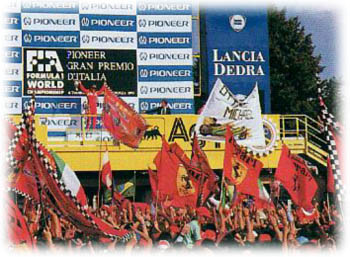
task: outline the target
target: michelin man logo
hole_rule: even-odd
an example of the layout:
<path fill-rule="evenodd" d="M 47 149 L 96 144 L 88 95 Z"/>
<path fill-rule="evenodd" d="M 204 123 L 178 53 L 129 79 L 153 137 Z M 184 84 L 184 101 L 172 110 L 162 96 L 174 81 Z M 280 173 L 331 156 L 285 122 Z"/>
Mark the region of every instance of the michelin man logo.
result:
<path fill-rule="evenodd" d="M 235 32 L 239 32 L 243 30 L 246 24 L 246 17 L 245 17 L 241 15 L 234 15 L 229 18 L 229 21 L 232 28 Z"/>
<path fill-rule="evenodd" d="M 139 40 L 140 45 L 144 45 L 147 44 L 147 38 L 145 36 L 141 36 L 140 35 Z"/>
<path fill-rule="evenodd" d="M 146 27 L 147 22 L 146 21 L 145 19 L 140 19 L 139 22 L 139 27 Z"/>
<path fill-rule="evenodd" d="M 27 43 L 31 43 L 32 41 L 32 36 L 30 34 L 26 33 L 23 37 L 24 42 Z"/>
<path fill-rule="evenodd" d="M 139 56 L 140 58 L 140 60 L 146 61 L 147 59 L 147 53 L 143 52 L 141 52 Z"/>
<path fill-rule="evenodd" d="M 140 72 L 140 77 L 145 78 L 149 77 L 148 76 L 148 70 L 144 69 L 141 69 Z"/>
<path fill-rule="evenodd" d="M 140 107 L 141 107 L 141 111 L 145 111 L 149 109 L 149 104 L 146 102 L 141 102 Z"/>
<path fill-rule="evenodd" d="M 23 23 L 24 25 L 28 25 L 28 26 L 32 24 L 32 21 L 30 17 L 26 17 L 23 19 Z"/>
<path fill-rule="evenodd" d="M 81 25 L 85 27 L 88 26 L 89 26 L 89 19 L 86 17 L 85 17 L 81 19 Z"/>

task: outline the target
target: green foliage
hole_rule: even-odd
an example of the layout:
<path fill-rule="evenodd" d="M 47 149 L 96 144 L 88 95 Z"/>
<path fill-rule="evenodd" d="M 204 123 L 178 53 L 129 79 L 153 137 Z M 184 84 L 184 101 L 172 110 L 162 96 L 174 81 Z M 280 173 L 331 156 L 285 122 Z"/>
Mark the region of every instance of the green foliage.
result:
<path fill-rule="evenodd" d="M 289 19 L 286 19 L 286 10 L 278 10 L 272 7 L 268 12 L 269 36 L 270 58 L 270 72 L 271 94 L 271 109 L 272 113 L 287 114 L 306 114 L 316 119 L 319 108 L 317 94 L 317 85 L 319 82 L 319 75 L 324 68 L 320 65 L 321 56 L 314 56 L 314 46 L 312 42 L 311 34 L 306 34 L 297 17 Z"/>
<path fill-rule="evenodd" d="M 322 95 L 328 108 L 329 112 L 333 114 L 336 118 L 338 120 L 342 120 L 341 115 L 342 115 L 341 111 L 341 107 L 344 103 L 344 94 L 342 94 L 340 83 L 337 79 L 333 77 L 334 78 L 327 79 L 321 82 L 320 86 L 322 89 L 323 95 Z"/>

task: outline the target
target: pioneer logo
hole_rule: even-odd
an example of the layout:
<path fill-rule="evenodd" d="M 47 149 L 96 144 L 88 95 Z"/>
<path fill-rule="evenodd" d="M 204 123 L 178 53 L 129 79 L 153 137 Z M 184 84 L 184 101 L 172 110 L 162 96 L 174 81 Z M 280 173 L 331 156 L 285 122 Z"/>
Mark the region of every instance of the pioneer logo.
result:
<path fill-rule="evenodd" d="M 148 58 L 148 54 L 144 52 L 141 52 L 139 56 L 140 56 L 140 60 L 146 61 Z"/>
<path fill-rule="evenodd" d="M 24 42 L 27 43 L 31 43 L 32 41 L 32 36 L 30 34 L 26 33 L 23 37 Z"/>
<path fill-rule="evenodd" d="M 140 77 L 145 78 L 146 78 L 150 75 L 149 74 L 148 70 L 144 69 L 141 69 L 140 72 Z"/>
<path fill-rule="evenodd" d="M 141 102 L 140 107 L 142 111 L 145 111 L 149 109 L 149 104 L 146 102 Z"/>
<path fill-rule="evenodd" d="M 81 25 L 85 27 L 89 26 L 90 22 L 88 18 L 86 17 L 85 17 L 81 19 Z"/>
<path fill-rule="evenodd" d="M 147 40 L 148 41 L 146 36 L 141 36 L 140 35 L 139 40 L 140 45 L 144 45 L 147 44 Z"/>

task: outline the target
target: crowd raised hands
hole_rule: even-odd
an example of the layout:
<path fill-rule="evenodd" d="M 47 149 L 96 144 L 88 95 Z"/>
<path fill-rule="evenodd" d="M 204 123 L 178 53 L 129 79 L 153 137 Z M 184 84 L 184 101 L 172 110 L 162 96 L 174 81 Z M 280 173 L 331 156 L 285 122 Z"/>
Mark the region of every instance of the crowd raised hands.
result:
<path fill-rule="evenodd" d="M 166 203 L 160 203 L 155 206 L 143 204 L 142 208 L 129 201 L 122 205 L 104 205 L 97 209 L 89 208 L 91 212 L 116 229 L 126 229 L 133 232 L 133 236 L 128 242 L 124 243 L 116 239 L 87 234 L 75 227 L 69 218 L 61 216 L 52 209 L 32 205 L 26 200 L 22 211 L 35 245 L 34 249 L 48 249 L 54 251 L 64 250 L 68 251 L 85 250 L 91 252 L 101 251 L 106 252 L 121 250 L 120 251 L 131 252 L 136 250 L 151 251 L 156 249 L 160 251 L 176 251 L 201 249 L 207 251 L 246 249 L 250 251 L 257 249 L 271 250 L 278 249 L 287 252 L 299 252 L 308 249 L 316 251 L 325 250 L 333 251 L 337 248 L 342 230 L 342 218 L 334 206 L 328 206 L 324 201 L 321 205 L 315 203 L 313 213 L 308 213 L 289 204 L 278 202 L 258 209 L 253 201 L 245 200 L 229 207 L 221 205 L 208 205 L 197 208 L 189 207 L 173 207 Z"/>

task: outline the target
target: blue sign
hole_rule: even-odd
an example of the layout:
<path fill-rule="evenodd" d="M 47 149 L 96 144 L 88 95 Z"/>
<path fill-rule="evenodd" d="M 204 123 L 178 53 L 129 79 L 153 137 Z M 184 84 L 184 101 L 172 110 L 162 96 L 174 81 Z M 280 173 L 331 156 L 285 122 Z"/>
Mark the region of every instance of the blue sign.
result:
<path fill-rule="evenodd" d="M 193 114 L 194 112 L 194 100 L 192 99 L 169 99 L 167 98 L 166 100 L 171 111 L 171 114 Z M 141 99 L 143 98 L 139 99 L 139 111 L 140 113 L 158 108 L 160 106 L 161 102 L 164 99 Z"/>
<path fill-rule="evenodd" d="M 8 13 L 3 16 L 5 16 L 3 20 L 4 20 L 5 26 L 5 28 L 10 29 L 21 29 L 21 14 L 19 13 Z"/>
<path fill-rule="evenodd" d="M 165 1 L 167 2 L 163 2 L 157 1 L 159 2 L 142 2 L 138 3 L 137 8 L 137 14 L 142 15 L 191 15 L 192 13 L 192 8 L 191 4 L 187 3 L 175 2 L 176 1 L 172 2 Z"/>
<path fill-rule="evenodd" d="M 35 108 L 35 112 L 38 114 L 81 114 L 81 99 L 79 98 L 41 98 L 37 97 L 36 99 Z M 31 98 L 29 97 L 24 97 L 23 100 L 23 110 L 27 106 Z"/>
<path fill-rule="evenodd" d="M 22 36 L 22 42 L 23 46 L 38 47 L 80 47 L 80 33 L 77 31 L 23 31 Z"/>
<path fill-rule="evenodd" d="M 192 48 L 192 34 L 190 33 L 138 33 L 138 48 Z"/>
<path fill-rule="evenodd" d="M 80 18 L 80 29 L 83 30 L 93 30 L 104 31 L 102 30 L 111 31 L 136 31 L 136 16 L 130 16 L 122 15 L 118 16 L 110 15 L 82 15 L 81 13 Z"/>
<path fill-rule="evenodd" d="M 1 90 L 0 90 L 5 96 L 12 97 L 21 97 L 22 95 L 22 82 L 20 81 L 4 81 L 5 85 L 1 86 Z"/>
<path fill-rule="evenodd" d="M 45 1 L 40 0 L 36 1 L 26 1 L 22 3 L 22 13 L 79 13 L 79 2 L 77 1 L 61 1 L 53 0 Z"/>
<path fill-rule="evenodd" d="M 248 9 L 241 9 L 233 8 L 231 9 L 208 9 L 205 16 L 206 28 L 206 39 L 208 62 L 208 83 L 209 91 L 212 89 L 217 78 L 219 78 L 236 94 L 242 94 L 246 95 L 250 93 L 257 82 L 262 100 L 262 109 L 264 113 L 270 113 L 270 92 L 269 69 L 269 47 L 267 17 L 267 11 L 256 11 Z"/>
<path fill-rule="evenodd" d="M 193 81 L 192 70 L 192 66 L 179 66 L 175 65 L 177 66 L 138 66 L 138 75 L 139 81 Z"/>
<path fill-rule="evenodd" d="M 22 63 L 22 52 L 21 47 L 9 47 L 4 49 L 5 51 L 4 50 L 5 57 L 5 61 L 9 63 Z"/>

